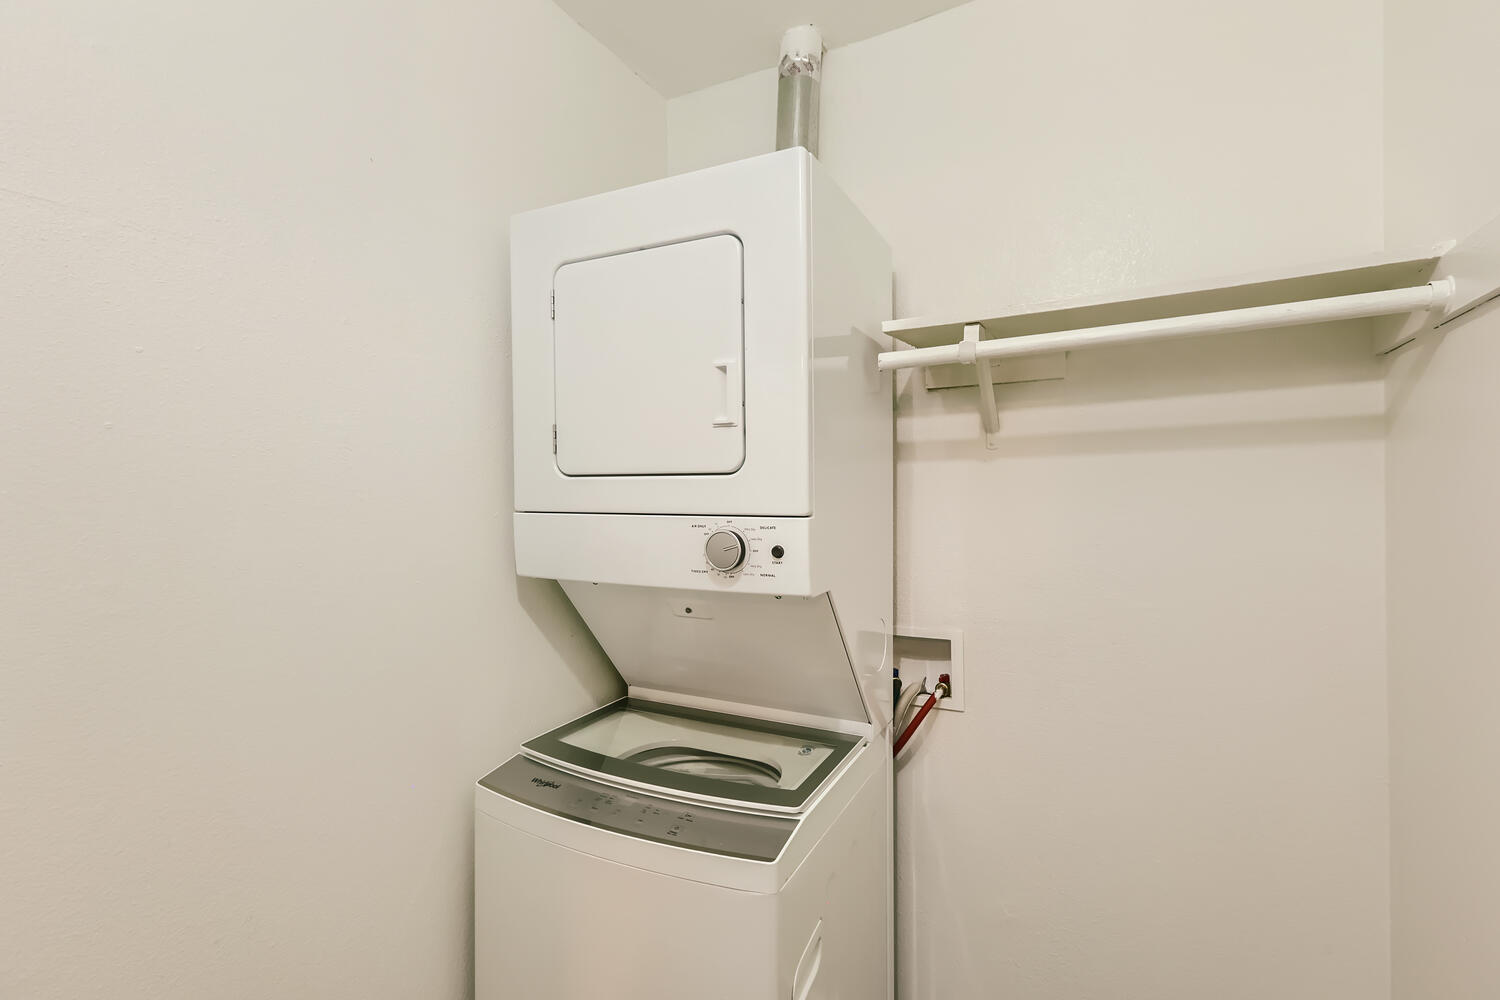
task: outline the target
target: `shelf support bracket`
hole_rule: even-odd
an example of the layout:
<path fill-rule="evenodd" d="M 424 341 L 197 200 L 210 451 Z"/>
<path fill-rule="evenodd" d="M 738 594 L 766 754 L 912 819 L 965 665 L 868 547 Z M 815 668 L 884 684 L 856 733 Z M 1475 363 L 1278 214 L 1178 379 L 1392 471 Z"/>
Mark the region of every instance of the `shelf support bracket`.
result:
<path fill-rule="evenodd" d="M 976 348 L 986 332 L 982 323 L 969 323 L 964 326 L 963 339 L 958 346 L 959 363 L 975 365 L 979 400 L 979 414 L 987 449 L 994 450 L 998 448 L 999 421 L 990 358 L 976 356 Z"/>

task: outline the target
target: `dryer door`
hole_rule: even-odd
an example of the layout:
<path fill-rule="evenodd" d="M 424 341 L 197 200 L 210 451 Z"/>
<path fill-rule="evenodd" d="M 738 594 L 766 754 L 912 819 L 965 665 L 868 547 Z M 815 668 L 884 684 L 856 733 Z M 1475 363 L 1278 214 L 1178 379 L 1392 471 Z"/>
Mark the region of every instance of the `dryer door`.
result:
<path fill-rule="evenodd" d="M 559 268 L 554 277 L 554 392 L 557 469 L 565 476 L 725 475 L 740 469 L 745 455 L 743 390 L 742 247 L 736 236 L 718 235 L 570 263 Z"/>
<path fill-rule="evenodd" d="M 813 368 L 836 373 L 840 358 L 814 358 L 809 157 L 800 147 L 521 214 L 512 220 L 512 331 L 515 509 L 523 512 L 807 516 L 812 513 Z M 820 315 L 830 337 L 845 337 L 852 326 L 877 330 L 890 301 L 882 262 L 879 298 L 853 314 L 848 281 L 828 277 Z M 854 411 L 830 391 L 825 426 L 854 427 Z M 871 255 L 849 252 L 851 270 Z M 842 248 L 846 236 L 825 243 Z"/>

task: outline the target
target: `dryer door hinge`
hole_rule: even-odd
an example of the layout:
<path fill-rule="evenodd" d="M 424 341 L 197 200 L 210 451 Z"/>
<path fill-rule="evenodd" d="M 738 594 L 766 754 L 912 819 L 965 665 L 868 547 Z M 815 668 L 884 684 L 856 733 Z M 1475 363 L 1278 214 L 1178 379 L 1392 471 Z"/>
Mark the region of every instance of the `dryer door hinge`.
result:
<path fill-rule="evenodd" d="M 550 307 L 551 319 L 555 321 L 556 315 L 555 290 L 550 297 Z"/>
<path fill-rule="evenodd" d="M 552 427 L 552 451 L 555 456 L 557 453 L 557 426 L 555 423 Z"/>

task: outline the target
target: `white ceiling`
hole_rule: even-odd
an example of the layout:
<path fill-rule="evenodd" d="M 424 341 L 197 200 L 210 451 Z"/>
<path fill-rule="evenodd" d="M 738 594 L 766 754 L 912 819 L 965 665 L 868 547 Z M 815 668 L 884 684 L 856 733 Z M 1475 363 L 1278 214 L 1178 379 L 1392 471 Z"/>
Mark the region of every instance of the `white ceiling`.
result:
<path fill-rule="evenodd" d="M 871 37 L 959 5 L 965 0 L 556 0 L 557 4 L 664 96 L 672 97 L 776 65 L 781 37 L 787 28 L 800 23 L 816 23 L 822 30 L 827 47 L 833 48 Z"/>

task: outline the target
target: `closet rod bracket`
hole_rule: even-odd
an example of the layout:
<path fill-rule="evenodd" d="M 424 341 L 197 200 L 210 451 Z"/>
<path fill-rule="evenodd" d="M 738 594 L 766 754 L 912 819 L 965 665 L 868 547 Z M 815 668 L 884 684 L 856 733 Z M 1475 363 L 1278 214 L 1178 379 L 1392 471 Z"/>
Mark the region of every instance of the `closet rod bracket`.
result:
<path fill-rule="evenodd" d="M 998 448 L 999 421 L 990 358 L 977 355 L 977 346 L 984 336 L 985 329 L 982 323 L 969 323 L 964 325 L 963 338 L 958 345 L 958 363 L 975 365 L 978 390 L 979 415 L 987 449 L 994 450 Z"/>

